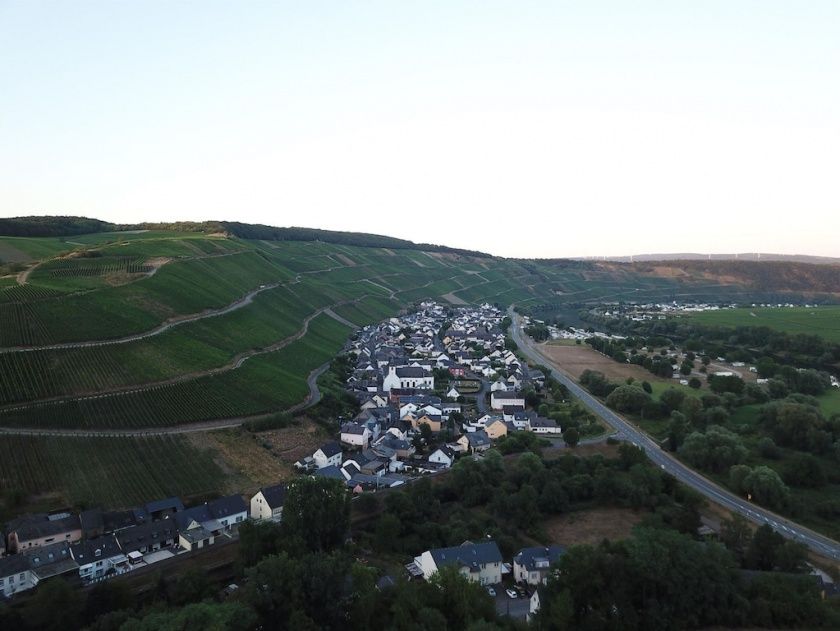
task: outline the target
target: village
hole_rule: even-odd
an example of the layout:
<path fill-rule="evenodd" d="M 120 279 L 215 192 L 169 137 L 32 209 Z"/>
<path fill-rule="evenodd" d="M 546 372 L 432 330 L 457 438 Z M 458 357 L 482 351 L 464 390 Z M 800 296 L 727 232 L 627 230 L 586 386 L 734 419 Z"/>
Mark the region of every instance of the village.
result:
<path fill-rule="evenodd" d="M 506 345 L 504 314 L 492 305 L 456 308 L 423 301 L 413 312 L 362 328 L 345 346 L 353 366 L 345 387 L 358 401 L 360 411 L 354 418 L 336 419 L 335 437 L 293 465 L 299 474 L 341 481 L 354 498 L 446 472 L 458 458 L 478 458 L 500 440 L 521 431 L 562 446 L 561 428 L 556 421 L 526 408 L 524 388 L 542 389 L 546 378 L 543 372 L 529 368 Z M 236 540 L 238 527 L 247 520 L 281 522 L 287 484 L 280 483 L 262 488 L 248 498 L 235 494 L 187 508 L 179 497 L 164 498 L 127 510 L 88 509 L 77 513 L 65 511 L 22 516 L 6 524 L 0 539 L 0 594 L 8 599 L 56 576 L 86 585 L 138 570 L 177 556 L 196 554 L 223 541 Z M 456 565 L 464 576 L 485 586 L 491 597 L 509 599 L 505 610 L 522 618 L 538 609 L 536 586 L 544 582 L 550 565 L 564 551 L 560 546 L 524 548 L 506 563 L 494 541 L 465 542 L 461 546 L 421 551 L 405 564 L 407 578 L 427 579 L 445 565 Z"/>

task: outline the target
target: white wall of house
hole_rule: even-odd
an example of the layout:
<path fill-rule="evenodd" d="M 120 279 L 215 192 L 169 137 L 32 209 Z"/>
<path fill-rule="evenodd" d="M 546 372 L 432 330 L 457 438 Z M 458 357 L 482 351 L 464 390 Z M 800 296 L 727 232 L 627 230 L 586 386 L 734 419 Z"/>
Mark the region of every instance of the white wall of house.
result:
<path fill-rule="evenodd" d="M 313 459 L 318 469 L 321 469 L 333 465 L 340 466 L 342 462 L 342 451 L 328 458 L 320 448 L 313 455 Z"/>
<path fill-rule="evenodd" d="M 482 585 L 491 585 L 500 583 L 502 579 L 501 574 L 501 563 L 494 562 L 481 565 L 479 572 L 472 572 L 467 568 L 463 566 L 459 567 L 459 572 L 470 581 L 477 582 Z M 436 573 L 438 569 L 431 555 L 430 551 L 426 551 L 419 558 L 419 565 L 423 572 L 424 576 L 427 580 Z M 417 557 L 414 562 L 417 563 Z"/>
<path fill-rule="evenodd" d="M 366 427 L 362 434 L 347 433 L 341 432 L 341 442 L 342 442 L 348 445 L 363 447 L 367 446 L 370 440 L 370 433 Z"/>
<path fill-rule="evenodd" d="M 452 463 L 452 459 L 445 453 L 442 450 L 438 449 L 429 456 L 429 461 L 444 465 L 451 468 Z"/>
<path fill-rule="evenodd" d="M 33 588 L 37 584 L 29 570 L 5 576 L 0 576 L 0 591 L 4 596 L 9 597 L 15 593 Z"/>

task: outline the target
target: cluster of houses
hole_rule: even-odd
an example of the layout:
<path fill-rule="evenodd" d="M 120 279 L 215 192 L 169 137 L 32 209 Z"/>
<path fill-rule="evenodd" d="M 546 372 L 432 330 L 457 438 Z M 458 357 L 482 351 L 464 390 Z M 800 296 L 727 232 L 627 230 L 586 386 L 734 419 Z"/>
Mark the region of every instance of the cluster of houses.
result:
<path fill-rule="evenodd" d="M 362 328 L 346 350 L 356 363 L 347 380 L 347 390 L 358 399 L 360 411 L 354 418 L 341 421 L 338 436 L 295 464 L 299 470 L 343 481 L 356 492 L 404 484 L 417 474 L 438 472 L 451 467 L 457 456 L 485 452 L 497 440 L 513 432 L 526 431 L 547 435 L 560 435 L 561 429 L 556 422 L 528 411 L 522 390 L 527 386 L 542 388 L 546 376 L 522 364 L 513 352 L 506 350 L 501 311 L 489 305 L 455 309 L 424 301 L 415 312 Z M 458 384 L 470 384 L 469 390 Z"/>
<path fill-rule="evenodd" d="M 459 573 L 468 580 L 487 587 L 495 595 L 495 588 L 501 585 L 506 575 L 512 575 L 513 582 L 522 587 L 506 592 L 511 598 L 522 594 L 530 599 L 529 608 L 529 616 L 539 611 L 540 587 L 546 584 L 552 567 L 566 551 L 562 546 L 536 547 L 523 548 L 515 554 L 510 564 L 504 562 L 503 557 L 495 541 L 489 540 L 476 543 L 467 541 L 459 546 L 427 550 L 406 565 L 406 569 L 411 577 L 428 580 L 444 567 L 455 567 Z"/>
<path fill-rule="evenodd" d="M 355 493 L 402 485 L 421 474 L 445 471 L 463 454 L 478 454 L 490 448 L 495 441 L 513 432 L 526 431 L 548 435 L 561 433 L 556 423 L 527 410 L 522 392 L 526 386 L 542 387 L 545 376 L 521 363 L 505 346 L 505 335 L 501 328 L 503 314 L 492 306 L 452 309 L 428 302 L 413 313 L 363 328 L 349 345 L 348 352 L 356 361 L 346 387 L 359 401 L 360 413 L 341 423 L 338 436 L 295 464 L 299 470 L 316 476 L 341 480 Z M 280 484 L 262 488 L 247 502 L 238 494 L 186 508 L 179 498 L 168 498 L 124 511 L 87 510 L 77 514 L 66 512 L 22 516 L 7 524 L 0 538 L 0 594 L 7 597 L 34 587 L 51 576 L 78 577 L 83 583 L 99 580 L 212 545 L 221 538 L 234 536 L 239 524 L 248 519 L 280 521 L 287 488 Z M 453 385 L 436 391 L 436 374 Z M 472 384 L 471 392 L 459 393 L 457 384 Z M 479 572 L 481 581 L 490 584 L 486 568 Z M 427 559 L 422 574 L 427 575 L 431 567 Z M 444 552 L 435 563 L 449 558 Z"/>
<path fill-rule="evenodd" d="M 77 577 L 83 582 L 96 581 L 171 557 L 181 552 L 197 550 L 214 544 L 217 538 L 230 536 L 249 515 L 248 506 L 240 495 L 231 495 L 188 508 L 176 497 L 154 501 L 137 508 L 119 511 L 87 510 L 77 514 L 66 512 L 30 515 L 18 518 L 7 524 L 0 538 L 0 594 L 7 597 L 35 587 L 41 582 L 54 576 Z"/>

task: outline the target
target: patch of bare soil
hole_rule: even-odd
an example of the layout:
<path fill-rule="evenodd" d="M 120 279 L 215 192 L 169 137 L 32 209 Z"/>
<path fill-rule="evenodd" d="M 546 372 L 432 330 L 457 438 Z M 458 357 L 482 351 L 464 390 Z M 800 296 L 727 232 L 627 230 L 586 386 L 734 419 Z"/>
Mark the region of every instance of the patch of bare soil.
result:
<path fill-rule="evenodd" d="M 117 272 L 113 272 L 102 275 L 103 282 L 109 286 L 116 286 L 125 285 L 146 277 L 148 275 L 144 273 L 130 273 L 122 271 Z"/>
<path fill-rule="evenodd" d="M 305 456 L 310 455 L 322 444 L 328 439 L 323 430 L 311 420 L 304 418 L 299 425 L 283 429 L 260 433 L 258 436 L 260 440 L 271 445 L 273 452 L 280 461 L 290 467 L 298 460 Z"/>
<path fill-rule="evenodd" d="M 468 304 L 468 303 L 453 293 L 449 292 L 440 296 L 452 304 L 460 305 L 464 305 Z"/>
<path fill-rule="evenodd" d="M 598 443 L 579 445 L 575 448 L 559 447 L 544 448 L 543 453 L 545 459 L 550 460 L 556 459 L 567 454 L 583 458 L 587 458 L 596 455 L 601 455 L 609 459 L 618 458 L 618 445 L 611 445 L 604 442 Z"/>
<path fill-rule="evenodd" d="M 187 435 L 190 441 L 199 448 L 212 450 L 216 455 L 215 460 L 226 474 L 225 491 L 250 493 L 263 486 L 275 484 L 294 476 L 294 462 L 314 452 L 327 438 L 322 430 L 310 419 L 303 419 L 299 425 L 255 434 L 239 429 L 234 429 L 192 433 Z"/>
<path fill-rule="evenodd" d="M 597 508 L 584 511 L 579 511 L 551 518 L 545 521 L 543 525 L 551 543 L 566 546 L 578 544 L 597 544 L 604 539 L 619 540 L 629 537 L 633 527 L 643 519 L 644 513 L 634 511 L 630 509 L 608 508 Z"/>

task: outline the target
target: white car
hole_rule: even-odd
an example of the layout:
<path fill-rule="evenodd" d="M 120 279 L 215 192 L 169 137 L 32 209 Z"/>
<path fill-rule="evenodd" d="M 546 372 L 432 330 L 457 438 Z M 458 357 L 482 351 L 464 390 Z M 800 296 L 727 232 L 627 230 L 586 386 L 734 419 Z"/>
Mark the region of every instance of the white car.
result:
<path fill-rule="evenodd" d="M 511 588 L 507 588 L 509 589 L 506 589 L 506 594 L 512 599 L 516 599 L 518 596 L 517 592 Z"/>

